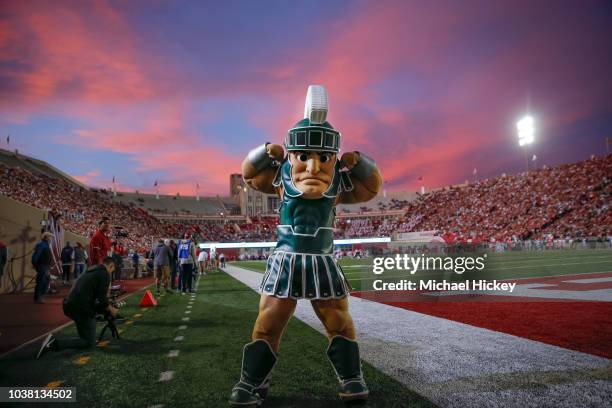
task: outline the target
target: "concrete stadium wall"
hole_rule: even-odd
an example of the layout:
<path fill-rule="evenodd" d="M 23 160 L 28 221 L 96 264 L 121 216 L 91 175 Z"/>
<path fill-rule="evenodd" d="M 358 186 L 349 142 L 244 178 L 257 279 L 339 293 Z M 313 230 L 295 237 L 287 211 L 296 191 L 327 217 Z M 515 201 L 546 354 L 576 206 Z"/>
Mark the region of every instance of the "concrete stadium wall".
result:
<path fill-rule="evenodd" d="M 35 245 L 40 239 L 42 228 L 42 221 L 47 219 L 46 212 L 0 194 L 0 239 L 8 248 L 8 260 L 0 281 L 0 294 L 5 294 L 14 291 L 21 291 L 32 292 L 34 285 L 33 279 L 36 274 L 30 262 L 32 252 Z M 88 240 L 81 236 L 65 230 L 64 239 L 70 241 L 71 245 L 78 241 L 88 248 Z"/>

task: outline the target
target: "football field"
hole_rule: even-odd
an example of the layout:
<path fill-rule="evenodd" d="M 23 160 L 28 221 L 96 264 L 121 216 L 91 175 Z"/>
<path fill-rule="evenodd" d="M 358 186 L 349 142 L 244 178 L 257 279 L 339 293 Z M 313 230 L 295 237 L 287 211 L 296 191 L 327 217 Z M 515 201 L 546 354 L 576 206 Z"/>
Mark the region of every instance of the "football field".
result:
<path fill-rule="evenodd" d="M 393 407 L 464 406 L 497 399 L 502 406 L 520 406 L 539 395 L 551 402 L 556 394 L 571 402 L 588 394 L 597 397 L 610 391 L 603 385 L 612 381 L 612 370 L 609 362 L 612 339 L 610 329 L 611 301 L 584 301 L 526 302 L 522 296 L 517 303 L 496 303 L 456 302 L 407 302 L 403 299 L 370 299 L 356 291 L 373 277 L 371 259 L 343 259 L 340 263 L 355 291 L 351 306 L 363 349 L 364 375 L 371 389 L 371 398 L 366 407 Z M 164 294 L 153 309 L 137 307 L 143 291 L 130 296 L 121 312 L 127 319 L 119 327 L 122 339 L 107 339 L 93 350 L 50 352 L 37 362 L 34 358 L 36 346 L 28 346 L 0 360 L 0 386 L 75 387 L 79 407 L 225 407 L 231 387 L 239 377 L 242 347 L 248 341 L 257 312 L 259 295 L 251 289 L 257 285 L 265 268 L 264 261 L 232 262 L 227 272 L 219 271 L 199 278 L 196 294 Z M 337 396 L 337 381 L 325 354 L 328 342 L 307 303 L 302 302 L 285 332 L 266 407 L 343 407 Z M 490 256 L 485 278 L 532 281 L 543 277 L 552 293 L 610 293 L 612 251 L 585 250 L 495 254 Z M 438 273 L 448 279 L 448 274 L 434 271 L 419 272 L 412 277 L 404 271 L 387 271 L 378 277 L 389 280 L 431 277 Z M 56 334 L 59 338 L 76 335 L 74 326 L 70 325 Z M 495 350 L 496 360 L 484 360 L 482 350 Z M 236 271 L 250 279 L 251 283 L 235 279 Z M 508 364 L 522 360 L 513 367 L 518 373 L 508 373 Z M 571 284 L 581 276 L 588 278 L 581 284 Z M 548 396 L 536 387 L 556 393 Z M 596 398 L 590 406 L 601 406 Z"/>
<path fill-rule="evenodd" d="M 0 386 L 76 387 L 78 406 L 96 407 L 225 407 L 232 387 L 239 377 L 242 348 L 248 341 L 257 312 L 259 295 L 223 272 L 219 271 L 200 278 L 196 295 L 185 296 L 174 294 L 161 295 L 157 307 L 142 309 L 136 305 L 144 292 L 139 292 L 130 297 L 120 313 L 129 319 L 119 325 L 122 338 L 114 341 L 107 333 L 105 342 L 95 349 L 86 352 L 66 351 L 45 354 L 39 361 L 34 360 L 35 347 L 26 347 L 0 361 Z M 325 353 L 327 338 L 297 319 L 293 319 L 286 331 L 273 377 L 271 393 L 265 404 L 271 407 L 324 407 L 343 406 L 337 397 L 337 380 Z M 427 400 L 365 363 L 364 374 L 371 384 L 372 397 L 367 407 L 433 406 Z M 76 335 L 75 326 L 71 325 L 57 333 L 59 338 Z M 22 403 L 13 406 L 29 406 Z"/>
<path fill-rule="evenodd" d="M 353 289 L 350 301 L 350 310 L 357 329 L 363 359 L 439 406 L 448 407 L 483 406 L 513 407 L 540 406 L 573 407 L 608 407 L 612 391 L 612 252 L 604 250 L 519 252 L 488 255 L 486 270 L 458 275 L 453 272 L 424 271 L 411 275 L 405 271 L 390 270 L 375 276 L 372 271 L 372 259 L 344 259 L 339 261 Z M 456 281 L 468 279 L 500 280 L 517 284 L 512 293 L 500 291 L 449 291 L 369 290 L 374 278 L 386 281 L 441 279 Z M 239 262 L 240 268 L 228 269 L 232 275 L 256 288 L 265 267 L 264 262 Z M 299 302 L 295 316 L 323 333 L 323 328 L 306 302 Z"/>

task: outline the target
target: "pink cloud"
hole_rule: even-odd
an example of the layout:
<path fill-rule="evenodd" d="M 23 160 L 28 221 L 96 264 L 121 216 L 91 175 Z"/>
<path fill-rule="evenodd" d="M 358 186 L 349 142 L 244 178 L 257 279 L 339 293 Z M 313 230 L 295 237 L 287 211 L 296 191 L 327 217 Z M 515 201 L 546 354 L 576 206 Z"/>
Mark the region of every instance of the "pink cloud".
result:
<path fill-rule="evenodd" d="M 11 89 L 0 89 L 0 98 L 2 106 L 13 109 L 16 105 L 32 110 L 36 107 L 59 98 L 69 98 L 87 101 L 112 101 L 118 103 L 146 99 L 153 96 L 157 87 L 146 75 L 130 27 L 108 3 L 101 1 L 96 3 L 78 4 L 71 8 L 59 7 L 49 2 L 16 2 L 5 5 L 13 17 L 0 21 L 0 48 L 2 52 L 0 62 L 5 64 L 4 75 L 11 79 L 13 86 L 19 88 L 17 94 Z M 15 104 L 17 97 L 20 104 Z"/>
<path fill-rule="evenodd" d="M 99 186 L 98 183 L 98 179 L 100 176 L 100 172 L 97 170 L 93 170 L 81 175 L 75 175 L 73 176 L 75 179 L 88 186 Z"/>
<path fill-rule="evenodd" d="M 275 60 L 263 59 L 244 67 L 235 78 L 219 80 L 205 76 L 187 75 L 180 61 L 149 55 L 141 46 L 141 35 L 119 10 L 107 2 L 81 3 L 67 9 L 48 2 L 13 2 L 5 6 L 14 18 L 0 20 L 0 61 L 9 86 L 0 88 L 0 107 L 22 124 L 32 117 L 55 114 L 78 121 L 74 133 L 56 139 L 64 144 L 128 155 L 136 164 L 131 170 L 152 179 L 161 172 L 164 192 L 194 193 L 197 181 L 207 193 L 226 192 L 228 173 L 238 171 L 241 159 L 251 146 L 244 146 L 242 153 L 230 154 L 217 144 L 214 137 L 196 128 L 209 122 L 218 112 L 195 112 L 197 103 L 219 100 L 248 99 L 245 123 L 270 135 L 269 141 L 280 143 L 287 129 L 301 117 L 306 86 L 314 82 L 326 85 L 330 95 L 330 122 L 343 133 L 343 150 L 360 150 L 373 156 L 382 167 L 383 176 L 397 188 L 419 188 L 414 175 L 426 175 L 427 185 L 443 185 L 469 178 L 473 167 L 493 166 L 500 157 L 475 157 L 475 152 L 510 143 L 515 116 L 523 112 L 526 93 L 533 87 L 532 101 L 541 114 L 542 132 L 560 125 L 569 125 L 595 112 L 603 112 L 610 93 L 610 83 L 595 80 L 606 77 L 607 66 L 584 59 L 568 63 L 568 52 L 586 49 L 604 50 L 606 43 L 594 28 L 583 35 L 570 30 L 565 34 L 552 24 L 540 27 L 519 24 L 523 18 L 522 8 L 490 3 L 466 12 L 464 3 L 452 2 L 443 4 L 402 2 L 386 7 L 366 2 L 352 9 L 345 19 L 313 21 L 313 28 L 329 31 L 328 41 L 290 53 L 279 49 Z M 470 31 L 479 24 L 507 23 L 512 31 L 486 51 L 469 42 L 482 40 L 482 34 Z M 400 77 L 407 88 L 399 101 L 384 101 L 385 93 L 379 86 Z M 528 4 L 535 16 L 564 20 L 546 4 Z M 462 56 L 461 47 L 477 57 Z M 555 94 L 543 102 L 543 93 Z"/>

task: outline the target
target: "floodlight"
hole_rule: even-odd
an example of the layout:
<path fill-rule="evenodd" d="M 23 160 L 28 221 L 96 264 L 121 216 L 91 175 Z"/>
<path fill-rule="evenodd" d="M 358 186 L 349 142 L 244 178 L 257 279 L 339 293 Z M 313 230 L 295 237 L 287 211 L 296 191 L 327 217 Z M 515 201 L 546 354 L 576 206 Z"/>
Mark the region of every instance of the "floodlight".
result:
<path fill-rule="evenodd" d="M 534 119 L 530 116 L 525 116 L 520 120 L 516 123 L 518 134 L 519 142 L 519 146 L 522 146 L 530 144 L 534 141 L 535 128 L 534 125 Z"/>

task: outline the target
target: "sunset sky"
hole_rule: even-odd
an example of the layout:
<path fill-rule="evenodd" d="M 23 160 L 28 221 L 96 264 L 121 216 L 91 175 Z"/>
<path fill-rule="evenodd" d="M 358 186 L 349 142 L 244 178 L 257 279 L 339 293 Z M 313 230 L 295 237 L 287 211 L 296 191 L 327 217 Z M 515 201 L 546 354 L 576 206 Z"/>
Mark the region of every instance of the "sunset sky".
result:
<path fill-rule="evenodd" d="M 470 180 L 475 166 L 480 178 L 524 170 L 525 158 L 516 141 L 515 122 L 529 109 L 536 121 L 537 135 L 528 155 L 537 154 L 537 166 L 567 163 L 606 153 L 605 137 L 612 137 L 612 2 L 608 1 L 283 1 L 0 1 L 0 147 L 7 148 L 6 135 L 11 135 L 10 147 L 45 160 L 91 186 L 109 187 L 114 174 L 119 190 L 153 191 L 156 178 L 163 193 L 195 194 L 196 181 L 202 194 L 228 194 L 229 173 L 238 172 L 241 161 L 249 149 L 266 141 L 280 143 L 288 129 L 303 116 L 304 98 L 308 84 L 325 84 L 330 98 L 329 121 L 343 134 L 343 150 L 360 150 L 378 160 L 388 190 L 417 190 L 421 184 L 433 187 Z"/>

